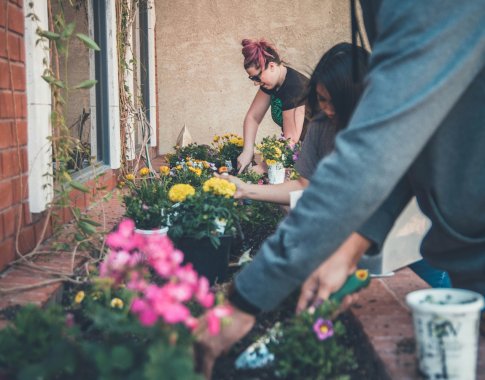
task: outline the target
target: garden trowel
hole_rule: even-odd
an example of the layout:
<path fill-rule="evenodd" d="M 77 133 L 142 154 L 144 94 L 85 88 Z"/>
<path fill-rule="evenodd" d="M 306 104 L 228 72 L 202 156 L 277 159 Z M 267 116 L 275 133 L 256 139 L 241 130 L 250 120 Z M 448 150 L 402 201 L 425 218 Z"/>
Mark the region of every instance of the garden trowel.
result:
<path fill-rule="evenodd" d="M 276 323 L 268 332 L 259 338 L 238 356 L 235 362 L 236 368 L 244 370 L 253 369 L 258 369 L 263 368 L 271 364 L 274 360 L 274 355 L 269 350 L 267 345 L 271 342 L 277 342 L 277 337 L 280 324 Z M 348 295 L 356 292 L 370 284 L 370 277 L 367 270 L 359 269 L 347 278 L 347 279 L 343 286 L 329 297 L 329 300 L 340 304 L 344 297 Z"/>

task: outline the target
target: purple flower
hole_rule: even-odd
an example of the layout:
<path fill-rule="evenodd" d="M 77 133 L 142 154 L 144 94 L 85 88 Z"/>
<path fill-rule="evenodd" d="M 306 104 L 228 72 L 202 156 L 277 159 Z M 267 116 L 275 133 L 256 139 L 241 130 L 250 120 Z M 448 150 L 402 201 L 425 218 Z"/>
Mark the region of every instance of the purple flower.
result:
<path fill-rule="evenodd" d="M 331 320 L 326 320 L 322 318 L 318 318 L 314 324 L 313 329 L 316 334 L 317 338 L 321 341 L 325 340 L 330 337 L 333 336 L 334 332 L 333 328 L 333 324 Z"/>

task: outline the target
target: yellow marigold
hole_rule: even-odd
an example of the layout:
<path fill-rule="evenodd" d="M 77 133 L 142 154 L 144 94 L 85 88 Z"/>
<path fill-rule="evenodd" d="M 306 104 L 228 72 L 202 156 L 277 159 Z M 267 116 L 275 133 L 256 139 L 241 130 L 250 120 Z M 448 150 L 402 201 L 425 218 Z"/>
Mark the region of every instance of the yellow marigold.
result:
<path fill-rule="evenodd" d="M 213 177 L 206 181 L 203 185 L 203 192 L 210 192 L 214 194 L 224 196 L 228 198 L 233 196 L 236 190 L 236 185 L 224 179 Z"/>
<path fill-rule="evenodd" d="M 134 181 L 135 179 L 135 175 L 131 173 L 130 173 L 126 175 L 125 178 L 128 181 Z"/>
<path fill-rule="evenodd" d="M 213 137 L 213 141 L 216 142 L 218 142 L 220 140 L 220 136 L 216 135 Z"/>
<path fill-rule="evenodd" d="M 188 184 L 175 184 L 175 185 L 171 187 L 169 191 L 168 196 L 170 200 L 171 201 L 175 203 L 178 202 L 183 202 L 188 196 L 196 194 L 195 193 L 195 188 Z"/>
<path fill-rule="evenodd" d="M 278 162 L 276 160 L 268 159 L 267 161 L 266 159 L 266 164 L 270 166 L 273 165 L 274 165 Z"/>
<path fill-rule="evenodd" d="M 110 303 L 110 306 L 113 308 L 122 309 L 124 306 L 124 302 L 119 298 L 113 298 Z"/>
<path fill-rule="evenodd" d="M 139 172 L 140 176 L 145 177 L 143 176 L 147 176 L 150 172 L 149 168 L 145 167 L 144 167 L 139 170 Z"/>
<path fill-rule="evenodd" d="M 83 291 L 79 291 L 76 295 L 74 301 L 77 304 L 81 304 L 85 297 L 85 292 Z"/>
<path fill-rule="evenodd" d="M 281 157 L 282 153 L 281 149 L 277 147 L 273 147 L 275 148 L 273 149 L 277 157 Z"/>
<path fill-rule="evenodd" d="M 170 168 L 168 166 L 162 165 L 159 169 L 161 174 L 167 176 L 165 175 L 169 175 L 170 171 Z"/>
<path fill-rule="evenodd" d="M 198 168 L 197 169 L 196 167 L 195 172 L 197 176 L 201 176 L 202 172 L 202 169 Z"/>
<path fill-rule="evenodd" d="M 243 145 L 243 140 L 241 138 L 237 137 L 232 137 L 229 139 L 229 143 L 230 143 L 239 147 L 242 147 Z"/>

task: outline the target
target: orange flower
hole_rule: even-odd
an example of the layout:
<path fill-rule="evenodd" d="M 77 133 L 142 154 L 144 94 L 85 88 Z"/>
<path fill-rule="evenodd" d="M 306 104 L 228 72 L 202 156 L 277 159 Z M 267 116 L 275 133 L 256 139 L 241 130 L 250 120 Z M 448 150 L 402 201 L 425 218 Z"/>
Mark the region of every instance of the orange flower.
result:
<path fill-rule="evenodd" d="M 218 171 L 220 174 L 227 173 L 228 173 L 228 168 L 225 166 L 221 166 L 218 170 Z"/>

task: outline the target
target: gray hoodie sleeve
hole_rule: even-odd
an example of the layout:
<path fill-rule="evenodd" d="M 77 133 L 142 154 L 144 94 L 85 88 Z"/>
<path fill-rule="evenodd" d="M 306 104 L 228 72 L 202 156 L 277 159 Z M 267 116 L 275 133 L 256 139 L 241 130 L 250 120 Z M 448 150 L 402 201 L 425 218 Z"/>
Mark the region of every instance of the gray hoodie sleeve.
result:
<path fill-rule="evenodd" d="M 335 151 L 320 163 L 298 205 L 282 223 L 275 233 L 266 241 L 252 263 L 239 273 L 235 280 L 236 291 L 251 304 L 262 310 L 271 310 L 305 280 L 310 273 L 337 248 L 352 231 L 356 231 L 386 199 L 440 125 L 450 110 L 483 67 L 485 56 L 484 0 L 462 2 L 437 0 L 418 1 L 383 0 L 376 17 L 377 37 L 374 45 L 364 93 L 348 127 L 337 138 Z"/>

